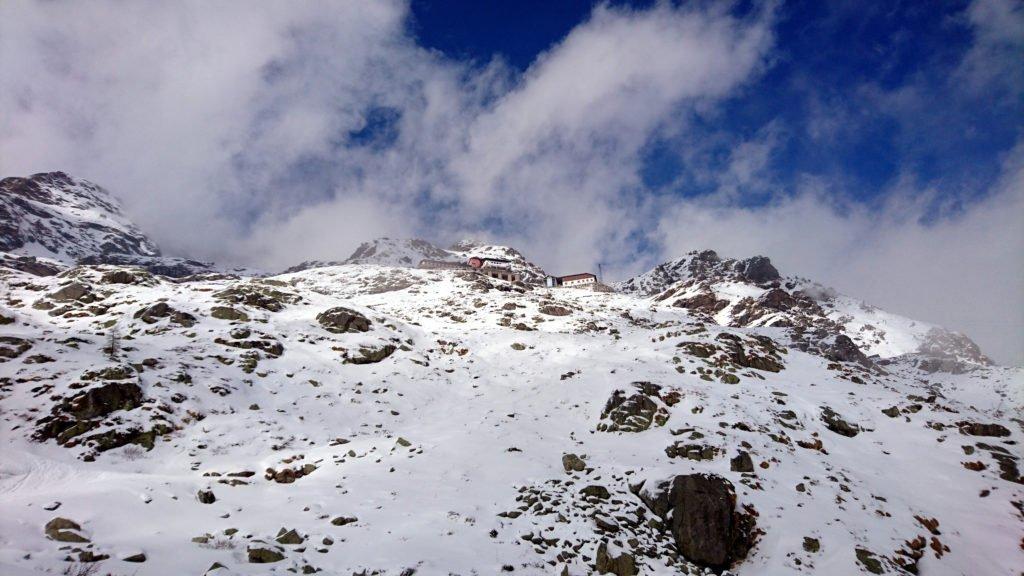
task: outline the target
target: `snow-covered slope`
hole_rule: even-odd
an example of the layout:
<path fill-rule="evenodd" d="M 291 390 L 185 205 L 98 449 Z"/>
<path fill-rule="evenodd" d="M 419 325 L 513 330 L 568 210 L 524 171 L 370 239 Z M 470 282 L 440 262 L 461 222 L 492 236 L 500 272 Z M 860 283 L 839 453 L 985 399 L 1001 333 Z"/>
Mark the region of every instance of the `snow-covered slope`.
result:
<path fill-rule="evenodd" d="M 616 285 L 622 292 L 648 298 L 659 305 L 681 308 L 717 324 L 736 327 L 769 327 L 786 328 L 791 339 L 812 343 L 842 334 L 847 336 L 867 355 L 885 359 L 908 354 L 919 355 L 936 369 L 963 371 L 975 366 L 986 366 L 992 363 L 968 337 L 924 322 L 916 321 L 887 312 L 803 278 L 783 277 L 765 256 L 759 256 L 743 260 L 724 258 L 709 250 L 692 253 Z"/>
<path fill-rule="evenodd" d="M 1016 369 L 980 365 L 965 373 L 926 370 L 912 355 L 865 363 L 836 333 L 799 339 L 794 327 L 755 318 L 734 326 L 743 298 L 759 299 L 771 283 L 719 282 L 710 289 L 730 310 L 675 306 L 692 286 L 658 301 L 677 281 L 643 295 L 540 288 L 493 280 L 465 271 L 438 271 L 372 264 L 314 268 L 265 279 L 212 277 L 173 281 L 127 266 L 80 266 L 47 278 L 0 267 L 0 443 L 0 574 L 64 573 L 100 561 L 99 573 L 126 574 L 530 574 L 693 574 L 730 564 L 734 574 L 1016 574 L 1023 564 L 1020 461 L 1022 373 Z"/>

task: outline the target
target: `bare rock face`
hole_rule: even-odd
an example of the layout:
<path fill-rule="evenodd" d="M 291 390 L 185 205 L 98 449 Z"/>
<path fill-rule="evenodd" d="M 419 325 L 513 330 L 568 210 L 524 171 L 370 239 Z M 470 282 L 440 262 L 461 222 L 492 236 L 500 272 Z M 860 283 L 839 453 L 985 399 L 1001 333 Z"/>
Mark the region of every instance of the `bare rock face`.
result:
<path fill-rule="evenodd" d="M 866 367 L 872 367 L 873 363 L 868 358 L 857 346 L 850 337 L 844 334 L 836 335 L 834 342 L 829 348 L 825 356 L 831 360 L 846 362 L 854 362 Z"/>
<path fill-rule="evenodd" d="M 333 333 L 366 332 L 370 330 L 372 322 L 360 313 L 344 307 L 336 307 L 327 310 L 317 315 L 317 320 L 323 328 Z"/>
<path fill-rule="evenodd" d="M 653 425 L 662 426 L 667 422 L 669 415 L 667 408 L 660 403 L 660 386 L 645 382 L 634 382 L 633 385 L 638 391 L 628 397 L 623 390 L 616 390 L 606 403 L 601 416 L 602 422 L 598 424 L 597 430 L 604 432 L 641 432 L 649 428 Z"/>
<path fill-rule="evenodd" d="M 672 533 L 681 554 L 690 561 L 716 570 L 727 568 L 734 562 L 743 558 L 753 543 L 753 517 L 736 512 L 736 496 L 731 482 L 719 476 L 707 474 L 678 475 L 673 480 L 670 498 L 672 506 Z"/>
<path fill-rule="evenodd" d="M 616 556 L 609 554 L 606 543 L 602 542 L 599 546 L 596 555 L 595 568 L 598 574 L 613 574 L 616 576 L 634 576 L 638 573 L 635 560 L 632 554 L 624 552 Z"/>
<path fill-rule="evenodd" d="M 770 259 L 764 256 L 756 256 L 742 261 L 737 264 L 737 269 L 744 278 L 752 282 L 761 284 L 782 279 L 779 272 L 771 263 Z"/>

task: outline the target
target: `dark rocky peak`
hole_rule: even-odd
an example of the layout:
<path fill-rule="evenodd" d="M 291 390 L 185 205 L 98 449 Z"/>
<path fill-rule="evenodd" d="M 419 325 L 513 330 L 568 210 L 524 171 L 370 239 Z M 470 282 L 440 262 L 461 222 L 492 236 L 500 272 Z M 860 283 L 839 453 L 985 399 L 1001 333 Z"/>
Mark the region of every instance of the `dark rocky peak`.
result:
<path fill-rule="evenodd" d="M 769 258 L 762 256 L 756 256 L 743 260 L 737 263 L 736 268 L 738 273 L 747 280 L 759 284 L 764 284 L 782 279 L 779 272 L 772 264 Z"/>
<path fill-rule="evenodd" d="M 741 260 L 721 257 L 714 250 L 692 251 L 682 258 L 660 264 L 650 271 L 632 278 L 617 285 L 620 291 L 642 295 L 652 296 L 661 292 L 678 282 L 686 281 L 711 283 L 728 280 L 759 285 L 767 285 L 782 280 L 781 276 L 768 257 L 756 256 Z"/>

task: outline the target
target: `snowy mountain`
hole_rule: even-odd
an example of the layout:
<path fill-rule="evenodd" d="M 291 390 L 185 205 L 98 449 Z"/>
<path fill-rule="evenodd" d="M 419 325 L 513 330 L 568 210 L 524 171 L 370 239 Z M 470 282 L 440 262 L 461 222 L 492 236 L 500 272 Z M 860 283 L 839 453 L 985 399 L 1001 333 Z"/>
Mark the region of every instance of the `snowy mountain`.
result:
<path fill-rule="evenodd" d="M 46 273 L 77 263 L 99 264 L 104 263 L 140 266 L 159 274 L 175 277 L 220 271 L 212 264 L 178 257 L 163 257 L 158 247 L 125 216 L 118 201 L 104 189 L 88 181 L 72 177 L 62 172 L 38 173 L 27 178 L 10 177 L 0 180 L 0 257 L 11 266 Z"/>
<path fill-rule="evenodd" d="M 976 366 L 988 366 L 992 363 L 969 338 L 927 323 L 912 320 L 886 312 L 806 279 L 793 277 L 783 278 L 767 257 L 759 256 L 742 260 L 721 257 L 713 251 L 690 252 L 687 256 L 663 264 L 617 285 L 621 292 L 649 298 L 664 305 L 681 308 L 710 322 L 725 326 L 785 328 L 791 340 L 804 350 L 814 341 L 841 334 L 847 336 L 867 355 L 885 359 L 908 354 L 918 354 L 925 365 L 936 369 L 964 371 Z"/>
<path fill-rule="evenodd" d="M 8 254 L 0 263 L 0 510 L 0 574 L 292 574 L 632 574 L 1016 574 L 1023 564 L 1024 490 L 1019 448 L 1024 431 L 1024 369 L 995 366 L 965 337 L 872 308 L 803 279 L 784 278 L 765 257 L 734 261 L 708 252 L 688 255 L 621 284 L 618 293 L 504 282 L 464 270 L 416 270 L 418 258 L 463 260 L 471 254 L 506 258 L 522 269 L 544 274 L 513 248 L 466 242 L 444 250 L 422 242 L 380 239 L 366 244 L 341 265 L 313 265 L 268 278 L 207 274 L 175 279 L 123 264 L 62 264 L 53 274 L 36 273 L 52 261 Z"/>
<path fill-rule="evenodd" d="M 519 251 L 507 246 L 489 244 L 474 240 L 463 240 L 456 243 L 448 249 L 440 248 L 423 239 L 395 239 L 385 237 L 362 243 L 347 259 L 339 262 L 331 261 L 306 261 L 287 269 L 284 273 L 292 273 L 317 268 L 341 265 L 362 265 L 366 264 L 395 267 L 414 268 L 423 260 L 466 263 L 471 256 L 508 260 L 511 268 L 518 273 L 525 282 L 536 284 L 544 283 L 545 271 L 526 259 Z"/>
<path fill-rule="evenodd" d="M 149 257 L 160 255 L 159 249 L 124 216 L 117 201 L 103 189 L 87 181 L 73 178 L 61 172 L 35 174 L 29 178 L 11 177 L 0 180 L 0 251 L 9 252 L 73 263 L 87 257 L 101 257 L 112 254 Z"/>

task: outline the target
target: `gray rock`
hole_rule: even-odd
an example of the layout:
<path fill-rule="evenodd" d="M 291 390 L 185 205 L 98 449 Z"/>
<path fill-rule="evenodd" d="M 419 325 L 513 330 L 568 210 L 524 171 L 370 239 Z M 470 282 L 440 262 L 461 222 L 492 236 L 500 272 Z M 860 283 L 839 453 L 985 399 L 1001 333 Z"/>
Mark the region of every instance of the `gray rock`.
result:
<path fill-rule="evenodd" d="M 358 312 L 344 307 L 334 307 L 319 314 L 316 318 L 322 327 L 327 330 L 334 333 L 365 332 L 369 331 L 372 324 L 370 320 Z"/>
<path fill-rule="evenodd" d="M 671 496 L 672 511 L 672 532 L 679 550 L 686 559 L 714 570 L 724 569 L 736 561 L 744 557 L 752 544 L 753 519 L 736 512 L 736 497 L 732 484 L 721 476 L 706 474 L 677 475 L 673 480 Z"/>
<path fill-rule="evenodd" d="M 585 470 L 586 466 L 584 461 L 578 455 L 569 453 L 562 456 L 562 461 L 563 467 L 566 472 L 581 472 Z"/>

